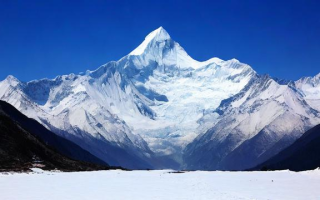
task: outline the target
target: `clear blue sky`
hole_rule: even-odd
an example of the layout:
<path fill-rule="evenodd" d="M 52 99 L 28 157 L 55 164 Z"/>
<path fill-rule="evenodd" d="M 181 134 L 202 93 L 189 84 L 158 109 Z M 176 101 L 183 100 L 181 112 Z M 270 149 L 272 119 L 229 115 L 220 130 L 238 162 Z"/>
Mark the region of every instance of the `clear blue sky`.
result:
<path fill-rule="evenodd" d="M 206 60 L 212 57 L 219 57 L 223 59 L 235 58 L 250 65 L 259 73 L 267 73 L 275 77 L 295 80 L 302 76 L 313 76 L 320 72 L 320 1 L 316 0 L 285 1 L 277 0 L 270 0 L 266 1 L 254 0 L 184 1 L 153 0 L 138 1 L 116 0 L 112 1 L 92 0 L 85 1 L 47 0 L 0 0 L 0 80 L 4 79 L 7 75 L 11 74 L 24 81 L 46 77 L 53 78 L 58 75 L 81 72 L 88 69 L 92 70 L 109 61 L 119 59 L 127 54 L 140 44 L 148 33 L 160 26 L 164 27 L 175 41 L 179 42 L 191 56 L 197 60 Z"/>

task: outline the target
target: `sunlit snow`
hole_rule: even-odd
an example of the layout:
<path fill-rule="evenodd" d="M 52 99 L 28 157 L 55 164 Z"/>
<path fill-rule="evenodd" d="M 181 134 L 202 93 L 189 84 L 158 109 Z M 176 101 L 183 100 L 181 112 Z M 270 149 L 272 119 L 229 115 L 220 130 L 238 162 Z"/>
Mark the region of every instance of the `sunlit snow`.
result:
<path fill-rule="evenodd" d="M 43 172 L 37 169 L 36 172 L 28 174 L 23 173 L 5 174 L 0 174 L 0 199 L 13 200 L 13 199 L 36 200 L 41 200 L 45 199 L 50 200 L 71 199 L 80 200 L 84 199 L 141 200 L 167 200 L 222 199 L 254 199 L 265 200 L 270 199 L 274 200 L 295 199 L 320 199 L 320 194 L 319 186 L 320 184 L 320 170 L 301 172 L 297 173 L 288 171 L 262 172 L 222 172 L 218 171 L 214 172 L 201 171 L 181 173 L 171 173 L 167 170 L 161 171 L 120 171 L 116 170 L 110 171 L 82 172 L 67 173 L 57 172 Z"/>

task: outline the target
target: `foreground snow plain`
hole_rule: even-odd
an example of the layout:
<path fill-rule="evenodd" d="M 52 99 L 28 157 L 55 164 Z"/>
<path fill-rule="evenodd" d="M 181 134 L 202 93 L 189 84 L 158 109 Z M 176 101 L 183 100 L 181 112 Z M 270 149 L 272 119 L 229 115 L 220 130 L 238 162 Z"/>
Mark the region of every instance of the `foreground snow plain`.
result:
<path fill-rule="evenodd" d="M 261 172 L 226 172 L 216 171 L 212 172 L 200 171 L 181 173 L 173 173 L 169 170 L 149 171 L 122 171 L 118 170 L 87 172 L 75 172 L 71 173 L 63 172 L 45 172 L 40 170 L 36 170 L 31 173 L 14 173 L 0 174 L 0 199 L 5 200 L 10 199 L 30 199 L 34 200 L 51 199 L 110 199 L 114 200 L 121 199 L 149 199 L 214 199 L 310 199 L 320 199 L 320 169 L 298 173 L 289 171 Z"/>

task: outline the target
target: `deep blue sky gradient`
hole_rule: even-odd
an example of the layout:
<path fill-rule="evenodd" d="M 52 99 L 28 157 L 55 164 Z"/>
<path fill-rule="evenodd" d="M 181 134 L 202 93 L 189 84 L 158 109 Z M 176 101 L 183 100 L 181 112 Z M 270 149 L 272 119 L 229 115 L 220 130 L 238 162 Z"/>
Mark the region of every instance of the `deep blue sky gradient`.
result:
<path fill-rule="evenodd" d="M 161 0 L 154 1 L 148 0 L 123 1 L 81 0 L 74 1 L 60 0 L 51 1 L 47 0 L 0 0 L 0 80 L 4 79 L 7 75 L 11 74 L 24 81 L 42 78 L 53 78 L 58 75 L 81 72 L 95 69 L 106 62 L 119 59 L 129 53 L 140 44 L 148 33 L 160 26 L 164 27 L 175 41 L 179 42 L 194 59 L 203 61 L 213 57 L 224 59 L 236 58 L 242 62 L 249 64 L 260 74 L 267 73 L 275 77 L 295 80 L 302 76 L 313 76 L 320 72 L 320 0 L 294 0 L 290 1 L 272 0 L 265 1 L 253 0 L 187 1 L 179 0 L 175 1 Z"/>

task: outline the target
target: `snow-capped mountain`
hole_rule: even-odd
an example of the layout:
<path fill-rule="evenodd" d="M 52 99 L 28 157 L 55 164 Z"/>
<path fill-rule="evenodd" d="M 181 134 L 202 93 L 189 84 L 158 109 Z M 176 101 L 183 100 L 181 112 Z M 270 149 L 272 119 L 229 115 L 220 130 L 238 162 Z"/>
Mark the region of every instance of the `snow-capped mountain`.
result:
<path fill-rule="evenodd" d="M 147 99 L 143 103 L 148 106 L 148 111 L 137 112 L 130 116 L 125 110 L 117 114 L 136 132 L 140 134 L 148 143 L 153 151 L 160 155 L 167 155 L 180 153 L 182 148 L 194 139 L 203 127 L 198 121 L 209 110 L 215 109 L 219 104 L 221 100 L 227 98 L 241 90 L 248 82 L 255 73 L 249 66 L 241 63 L 235 59 L 226 61 L 217 58 L 213 58 L 204 62 L 199 62 L 191 58 L 178 43 L 174 42 L 166 31 L 161 27 L 148 35 L 142 44 L 128 55 L 119 61 L 119 71 L 125 74 L 139 94 Z"/>
<path fill-rule="evenodd" d="M 262 76 L 256 75 L 243 90 L 236 95 L 228 99 L 222 101 L 215 113 L 220 115 L 217 119 L 217 123 L 209 130 L 195 139 L 192 143 L 187 146 L 185 155 L 184 155 L 186 167 L 193 169 L 208 169 L 213 170 L 217 169 L 232 170 L 244 170 L 255 166 L 273 156 L 296 140 L 307 130 L 320 123 L 320 113 L 309 105 L 304 99 L 304 95 L 294 88 L 291 83 L 285 85 L 281 85 L 277 82 L 268 76 Z"/>
<path fill-rule="evenodd" d="M 203 62 L 197 61 L 190 57 L 180 45 L 172 39 L 164 29 L 160 27 L 149 34 L 141 44 L 129 54 L 118 61 L 110 61 L 96 70 L 77 75 L 73 74 L 61 76 L 51 79 L 36 80 L 24 83 L 11 76 L 0 82 L 0 99 L 10 103 L 27 116 L 35 119 L 57 134 L 71 140 L 101 159 L 112 165 L 118 165 L 131 168 L 166 168 L 180 165 L 183 161 L 183 154 L 185 147 L 189 144 L 185 158 L 187 163 L 186 167 L 195 168 L 191 161 L 196 154 L 203 151 L 194 149 L 210 144 L 212 140 L 200 138 L 219 137 L 221 141 L 230 142 L 224 138 L 233 137 L 231 131 L 240 124 L 236 120 L 247 120 L 247 125 L 240 128 L 242 132 L 238 138 L 242 142 L 253 138 L 257 133 L 276 121 L 287 120 L 286 127 L 276 126 L 272 129 L 277 135 L 286 134 L 292 135 L 296 138 L 318 120 L 317 112 L 309 106 L 308 102 L 302 101 L 305 97 L 301 89 L 296 89 L 293 83 L 281 85 L 270 78 L 260 76 L 249 66 L 234 59 L 226 61 L 217 58 L 213 58 Z M 207 162 L 215 162 L 209 151 L 201 156 Z M 219 134 L 213 134 L 214 130 L 220 130 L 220 126 L 229 130 Z M 227 146 L 234 148 L 241 144 L 232 141 Z M 299 124 L 298 131 L 294 131 L 294 122 Z M 221 149 L 226 155 L 232 151 Z M 281 136 L 274 138 L 270 136 L 270 140 L 276 140 Z M 297 120 L 290 122 L 292 116 Z M 254 116 L 263 116 L 260 120 Z M 195 167 L 208 166 L 204 164 Z M 309 119 L 302 120 L 303 116 Z"/>
<path fill-rule="evenodd" d="M 220 101 L 240 91 L 249 81 L 255 73 L 249 66 L 241 63 L 235 59 L 226 61 L 216 58 L 203 62 L 199 62 L 191 58 L 178 43 L 172 40 L 168 33 L 161 27 L 148 35 L 141 45 L 126 56 L 116 62 L 110 62 L 93 71 L 89 71 L 83 75 L 76 75 L 72 74 L 58 77 L 52 80 L 45 79 L 23 83 L 11 76 L 0 83 L 0 97 L 13 105 L 28 116 L 34 118 L 58 134 L 75 142 L 95 155 L 111 164 L 133 167 L 117 156 L 112 156 L 113 152 L 106 148 L 107 144 L 118 149 L 117 151 L 125 150 L 129 154 L 135 154 L 133 159 L 141 158 L 151 165 L 149 159 L 154 152 L 159 156 L 180 154 L 185 145 L 192 141 L 203 128 L 205 120 L 199 121 L 206 112 L 214 109 L 219 105 Z"/>

